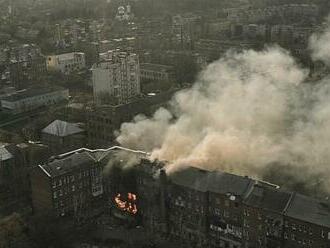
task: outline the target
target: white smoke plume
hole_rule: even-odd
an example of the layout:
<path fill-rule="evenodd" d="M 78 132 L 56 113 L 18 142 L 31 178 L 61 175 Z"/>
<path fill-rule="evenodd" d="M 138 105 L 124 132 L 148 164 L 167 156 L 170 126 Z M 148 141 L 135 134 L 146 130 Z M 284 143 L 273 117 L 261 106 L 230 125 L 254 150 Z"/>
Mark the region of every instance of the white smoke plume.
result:
<path fill-rule="evenodd" d="M 323 188 L 330 187 L 330 80 L 327 78 L 312 84 L 305 83 L 308 75 L 308 70 L 301 68 L 287 51 L 279 47 L 269 47 L 260 52 L 249 50 L 238 53 L 229 51 L 224 57 L 208 66 L 206 70 L 202 72 L 194 86 L 190 89 L 179 92 L 173 99 L 169 110 L 159 109 L 151 119 L 138 117 L 131 123 L 123 123 L 117 140 L 124 146 L 150 152 L 153 159 L 170 161 L 168 172 L 174 171 L 189 166 L 194 166 L 210 169 L 218 169 L 242 175 L 247 175 L 263 179 L 264 175 L 270 170 L 274 171 L 274 165 L 280 165 L 275 173 L 284 173 L 284 170 L 306 184 L 322 184 Z M 326 32 L 311 39 L 311 45 L 314 57 L 330 63 L 330 48 L 325 48 L 330 42 L 330 35 Z M 324 181 L 320 182 L 318 175 L 322 175 Z M 317 182 L 311 182 L 310 178 L 316 178 Z"/>
<path fill-rule="evenodd" d="M 319 60 L 330 66 L 330 43 L 329 45 L 330 37 L 330 17 L 328 17 L 325 24 L 325 28 L 320 32 L 317 32 L 313 34 L 310 38 L 310 48 L 312 57 L 315 61 Z"/>

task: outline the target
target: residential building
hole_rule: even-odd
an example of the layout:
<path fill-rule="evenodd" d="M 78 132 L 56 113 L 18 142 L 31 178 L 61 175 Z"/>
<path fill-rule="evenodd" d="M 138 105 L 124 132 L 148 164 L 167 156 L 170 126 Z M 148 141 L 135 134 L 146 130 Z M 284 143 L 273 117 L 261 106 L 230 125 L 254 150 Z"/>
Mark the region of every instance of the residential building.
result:
<path fill-rule="evenodd" d="M 261 248 L 268 247 L 272 247 L 276 248 L 283 247 L 284 219 L 284 214 L 291 199 L 293 193 L 282 191 L 276 188 L 266 188 L 260 185 L 255 185 L 251 191 L 244 200 L 244 208 L 243 226 L 244 240 L 248 246 Z"/>
<path fill-rule="evenodd" d="M 0 215 L 3 216 L 8 215 L 14 212 L 27 211 L 31 208 L 30 203 L 30 192 L 29 171 L 35 164 L 44 160 L 48 155 L 48 148 L 40 144 L 26 143 L 20 144 L 0 144 Z"/>
<path fill-rule="evenodd" d="M 116 105 L 128 103 L 140 95 L 140 80 L 139 76 L 140 72 L 139 60 L 137 54 L 117 51 L 108 51 L 107 56 L 102 56 L 102 60 L 94 65 L 92 69 L 93 73 L 93 83 L 94 99 L 97 104 L 111 103 Z"/>
<path fill-rule="evenodd" d="M 28 58 L 25 60 L 11 60 L 9 65 L 10 75 L 10 79 L 13 84 L 16 88 L 20 89 L 26 87 L 26 84 L 30 84 L 37 83 L 44 79 L 47 70 L 46 66 L 45 57 L 42 55 L 36 55 L 36 56 Z"/>
<path fill-rule="evenodd" d="M 1 99 L 1 106 L 2 110 L 14 114 L 20 114 L 25 112 L 29 112 L 43 107 L 46 107 L 66 101 L 69 99 L 69 93 L 68 89 L 60 88 L 31 88 L 27 89 L 15 92 L 15 93 Z"/>
<path fill-rule="evenodd" d="M 167 90 L 174 84 L 175 78 L 175 74 L 174 67 L 165 65 L 149 63 L 144 63 L 140 65 L 140 73 L 141 87 L 143 92 L 158 92 L 162 91 Z"/>
<path fill-rule="evenodd" d="M 64 74 L 70 74 L 76 72 L 78 72 L 86 68 L 85 54 L 80 52 L 74 52 L 72 53 L 66 53 L 64 54 L 47 56 L 47 69 L 50 71 L 56 71 L 60 72 Z"/>
<path fill-rule="evenodd" d="M 47 145 L 50 149 L 53 154 L 58 154 L 70 151 L 85 146 L 86 142 L 86 134 L 85 130 L 81 128 L 81 124 L 77 123 L 71 123 L 59 120 L 55 120 L 42 130 L 41 134 L 42 138 L 41 139 L 43 144 Z"/>
<path fill-rule="evenodd" d="M 111 159 L 115 160 L 116 154 L 126 152 L 136 154 L 139 156 L 147 156 L 142 152 L 138 152 L 118 147 L 113 147 L 108 149 L 91 150 L 84 148 L 53 157 L 48 161 L 34 168 L 31 173 L 32 199 L 33 208 L 35 213 L 49 213 L 59 217 L 65 217 L 79 224 L 83 223 L 104 212 L 109 206 L 109 200 L 111 200 L 111 207 L 116 207 L 113 191 L 108 191 L 111 180 L 106 180 L 104 172 L 104 168 Z"/>
<path fill-rule="evenodd" d="M 140 65 L 140 75 L 141 81 L 159 81 L 157 82 L 165 81 L 169 81 L 173 80 L 175 76 L 174 71 L 174 67 L 165 65 L 148 63 L 144 63 Z"/>
<path fill-rule="evenodd" d="M 285 225 L 283 238 L 284 240 L 283 247 L 288 248 L 309 247 L 330 248 L 330 220 L 329 216 L 330 208 L 329 202 L 324 202 L 299 194 L 293 193 L 291 201 L 290 201 L 284 214 L 284 221 Z"/>
<path fill-rule="evenodd" d="M 57 156 L 47 163 L 36 167 L 32 175 L 32 198 L 35 211 L 50 211 L 60 216 L 71 216 L 79 219 L 92 217 L 99 213 L 106 213 L 127 222 L 135 221 L 140 225 L 154 238 L 165 238 L 172 242 L 181 244 L 175 247 L 266 248 L 330 248 L 330 207 L 329 202 L 316 199 L 280 189 L 280 187 L 266 182 L 219 171 L 210 171 L 188 166 L 170 173 L 166 172 L 168 162 L 158 161 L 149 161 L 147 153 L 116 147 L 107 149 L 90 150 L 85 148 Z M 110 164 L 112 168 L 117 165 L 119 169 L 110 171 L 111 178 L 106 178 L 102 172 L 106 164 Z M 124 180 L 129 171 L 133 176 Z M 124 172 L 119 168 L 126 168 Z"/>

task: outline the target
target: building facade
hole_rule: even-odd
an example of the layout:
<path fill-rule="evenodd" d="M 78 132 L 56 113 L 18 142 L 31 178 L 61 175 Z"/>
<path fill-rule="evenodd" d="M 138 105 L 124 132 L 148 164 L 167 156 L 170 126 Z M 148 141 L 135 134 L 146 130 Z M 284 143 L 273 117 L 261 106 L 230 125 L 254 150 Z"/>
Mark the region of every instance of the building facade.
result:
<path fill-rule="evenodd" d="M 60 72 L 64 74 L 70 74 L 74 72 L 78 72 L 86 68 L 85 54 L 80 52 L 74 52 L 72 53 L 66 53 L 64 54 L 47 56 L 47 67 L 48 71 L 56 71 Z"/>
<path fill-rule="evenodd" d="M 131 222 L 135 219 L 137 223 L 143 226 L 152 237 L 166 239 L 176 244 L 176 247 L 240 248 L 330 248 L 330 203 L 284 190 L 273 184 L 219 171 L 208 171 L 188 166 L 179 171 L 166 173 L 166 162 L 148 160 L 148 154 L 121 148 L 115 148 L 94 150 L 82 149 L 58 156 L 52 161 L 36 168 L 32 178 L 32 197 L 35 210 L 40 211 L 48 210 L 55 213 L 59 216 L 92 217 L 90 213 L 91 209 L 104 213 L 110 204 L 115 211 L 109 211 L 114 217 Z M 133 158 L 135 167 L 130 170 L 135 175 L 125 182 L 122 179 L 127 170 L 122 174 L 112 171 L 111 178 L 104 178 L 103 165 L 119 163 L 120 168 L 126 168 L 130 162 L 133 154 L 138 155 Z M 126 151 L 124 156 L 119 154 Z M 97 205 L 92 207 L 91 202 Z"/>
<path fill-rule="evenodd" d="M 42 130 L 42 134 L 41 137 L 42 143 L 48 146 L 53 154 L 57 154 L 66 152 L 77 149 L 86 145 L 86 134 L 85 130 L 81 128 L 81 126 L 77 123 L 71 123 L 59 120 L 55 120 Z"/>
<path fill-rule="evenodd" d="M 1 106 L 2 110 L 11 113 L 15 114 L 19 114 L 35 110 L 39 108 L 48 106 L 60 103 L 69 100 L 69 90 L 61 88 L 31 88 L 29 89 L 23 90 L 15 92 L 15 93 L 1 99 Z"/>
<path fill-rule="evenodd" d="M 140 95 L 140 69 L 138 56 L 135 54 L 117 51 L 109 51 L 106 55 L 102 57 L 102 60 L 94 65 L 92 70 L 93 72 L 93 83 L 94 99 L 97 104 L 110 103 L 115 105 L 128 103 Z"/>

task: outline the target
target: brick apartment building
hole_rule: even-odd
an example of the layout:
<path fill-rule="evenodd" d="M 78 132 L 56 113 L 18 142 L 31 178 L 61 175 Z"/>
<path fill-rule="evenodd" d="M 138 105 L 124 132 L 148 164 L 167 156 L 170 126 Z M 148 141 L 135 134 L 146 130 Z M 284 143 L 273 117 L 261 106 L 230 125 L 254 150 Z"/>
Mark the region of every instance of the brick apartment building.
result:
<path fill-rule="evenodd" d="M 23 143 L 21 144 L 0 144 L 0 200 L 1 204 L 0 209 L 0 215 L 6 215 L 14 212 L 19 212 L 25 209 L 31 208 L 30 203 L 30 190 L 29 173 L 33 165 L 43 160 L 48 154 L 48 148 L 40 144 Z"/>
<path fill-rule="evenodd" d="M 113 197 L 114 194 L 110 191 L 108 191 L 110 182 L 105 179 L 104 168 L 114 155 L 119 152 L 125 151 L 125 149 L 117 147 L 104 150 L 91 150 L 83 148 L 67 153 L 53 157 L 49 161 L 34 168 L 31 174 L 32 200 L 33 208 L 35 213 L 50 213 L 59 217 L 66 217 L 78 223 L 83 223 L 104 212 L 107 205 L 108 197 Z"/>
<path fill-rule="evenodd" d="M 36 211 L 49 210 L 60 216 L 66 216 L 77 212 L 80 206 L 87 209 L 83 212 L 85 217 L 91 217 L 88 211 L 97 209 L 100 213 L 105 211 L 110 203 L 117 211 L 109 211 L 117 217 L 131 221 L 135 217 L 154 238 L 165 238 L 177 243 L 178 247 L 243 248 L 330 248 L 330 203 L 292 192 L 281 190 L 277 185 L 219 171 L 207 171 L 192 167 L 188 167 L 175 173 L 167 174 L 164 169 L 165 162 L 156 161 L 152 162 L 147 159 L 147 154 L 116 147 L 105 150 L 90 150 L 84 149 L 59 156 L 55 160 L 37 168 L 32 176 L 32 197 L 34 205 Z M 134 175 L 130 180 L 130 188 L 122 190 L 120 179 L 122 175 L 113 175 L 113 179 L 108 182 L 109 178 L 103 177 L 102 168 L 104 163 L 112 163 L 116 153 L 124 151 L 128 154 L 137 153 L 143 155 L 135 162 Z M 118 198 L 122 195 L 127 194 L 127 189 L 134 193 L 134 202 L 128 202 L 132 196 L 130 192 L 125 199 Z M 99 207 L 89 207 L 92 202 Z M 123 215 L 118 215 L 118 211 L 123 211 Z M 134 203 L 134 212 L 131 211 Z"/>

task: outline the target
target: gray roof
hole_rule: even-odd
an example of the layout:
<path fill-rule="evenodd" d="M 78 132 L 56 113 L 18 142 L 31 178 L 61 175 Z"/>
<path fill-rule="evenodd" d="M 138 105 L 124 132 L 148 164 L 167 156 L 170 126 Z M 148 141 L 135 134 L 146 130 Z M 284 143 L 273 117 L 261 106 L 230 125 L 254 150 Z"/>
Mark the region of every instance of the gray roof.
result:
<path fill-rule="evenodd" d="M 79 127 L 78 124 L 74 123 L 71 123 L 59 120 L 56 120 L 50 124 L 45 128 L 42 131 L 42 133 L 45 133 L 50 134 L 56 136 L 64 137 L 67 136 L 84 132 L 84 130 Z"/>
<path fill-rule="evenodd" d="M 237 196 L 243 196 L 246 192 L 251 187 L 256 183 L 256 181 L 250 178 L 227 173 L 219 171 L 214 171 L 216 172 L 209 173 L 207 178 L 206 176 L 205 180 L 206 178 L 205 184 L 208 184 L 208 187 L 210 192 L 219 193 L 223 194 L 230 193 Z"/>
<path fill-rule="evenodd" d="M 237 196 L 243 196 L 247 190 L 254 185 L 255 181 L 249 178 L 235 175 L 219 171 L 207 171 L 192 167 L 189 168 L 179 171 L 170 176 L 173 183 L 179 185 L 196 190 L 202 192 L 211 192 L 225 194 L 230 193 Z"/>
<path fill-rule="evenodd" d="M 259 208 L 265 209 L 279 213 L 283 213 L 283 212 L 286 208 L 291 198 L 292 194 L 292 193 L 287 192 L 276 189 L 273 189 L 268 187 L 264 187 L 257 185 L 255 185 L 255 186 L 251 192 L 244 201 L 247 205 Z"/>
<path fill-rule="evenodd" d="M 291 201 L 290 205 L 288 207 L 285 215 L 289 217 L 318 225 L 330 228 L 330 204 L 328 203 L 322 202 L 316 199 L 299 194 L 295 194 Z"/>
<path fill-rule="evenodd" d="M 160 71 L 165 72 L 169 72 L 174 70 L 173 66 L 164 65 L 160 64 L 148 63 L 141 63 L 140 65 L 140 69 L 142 70 L 146 70 L 159 72 Z"/>
<path fill-rule="evenodd" d="M 42 166 L 45 171 L 49 176 L 54 177 L 59 176 L 70 172 L 75 170 L 77 168 L 81 168 L 85 167 L 87 168 L 95 163 L 95 159 L 86 152 L 81 152 L 83 153 L 76 153 L 62 159 L 57 159 Z"/>
<path fill-rule="evenodd" d="M 28 98 L 34 97 L 40 95 L 48 94 L 49 93 L 61 91 L 66 90 L 66 89 L 58 87 L 52 87 L 48 88 L 31 88 L 23 90 L 18 91 L 6 97 L 2 98 L 3 101 L 6 101 L 13 102 Z"/>
<path fill-rule="evenodd" d="M 143 152 L 126 149 L 121 147 L 116 146 L 108 149 L 103 149 L 91 150 L 86 148 L 82 148 L 77 150 L 53 157 L 51 161 L 43 165 L 40 165 L 39 168 L 43 170 L 49 177 L 54 177 L 66 174 L 71 172 L 79 168 L 80 169 L 86 167 L 94 166 L 98 162 L 109 162 L 113 158 L 120 152 L 125 152 L 134 154 L 142 158 L 146 156 L 147 154 Z"/>
<path fill-rule="evenodd" d="M 0 146 L 0 161 L 5 161 L 10 159 L 14 157 L 13 156 L 8 150 L 5 146 Z"/>
<path fill-rule="evenodd" d="M 207 184 L 206 186 L 204 182 L 205 181 L 204 179 L 208 172 L 207 171 L 192 167 L 188 168 L 174 173 L 174 174 L 170 175 L 170 178 L 173 183 L 184 187 L 193 189 L 202 192 L 207 192 L 208 190 Z"/>

